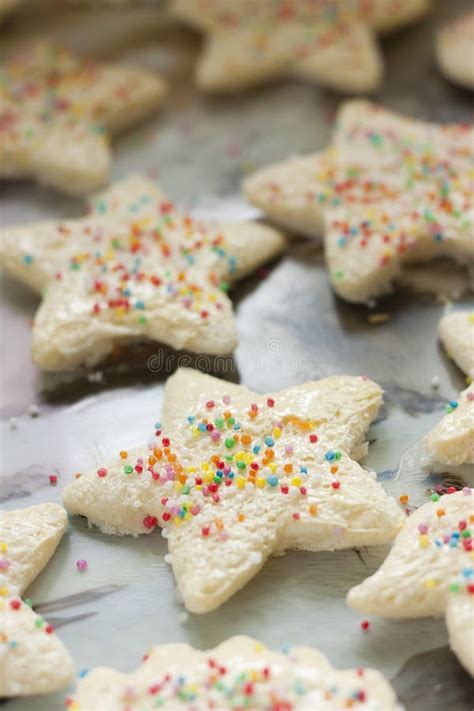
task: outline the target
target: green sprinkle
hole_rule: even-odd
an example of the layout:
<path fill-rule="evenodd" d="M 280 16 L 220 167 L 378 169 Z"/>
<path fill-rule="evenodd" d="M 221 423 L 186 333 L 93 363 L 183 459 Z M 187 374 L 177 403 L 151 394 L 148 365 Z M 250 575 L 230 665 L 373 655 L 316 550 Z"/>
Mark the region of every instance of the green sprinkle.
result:
<path fill-rule="evenodd" d="M 129 474 L 133 472 L 133 467 L 130 465 L 125 465 L 124 468 L 124 472 L 127 474 Z"/>

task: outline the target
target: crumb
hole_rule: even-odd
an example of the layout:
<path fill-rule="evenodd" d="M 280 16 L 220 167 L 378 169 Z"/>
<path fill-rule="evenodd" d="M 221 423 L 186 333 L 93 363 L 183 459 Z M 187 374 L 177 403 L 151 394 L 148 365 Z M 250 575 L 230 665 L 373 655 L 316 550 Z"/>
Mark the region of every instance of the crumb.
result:
<path fill-rule="evenodd" d="M 370 324 L 377 325 L 383 323 L 384 323 L 389 320 L 390 316 L 386 313 L 376 313 L 369 315 L 368 320 Z"/>

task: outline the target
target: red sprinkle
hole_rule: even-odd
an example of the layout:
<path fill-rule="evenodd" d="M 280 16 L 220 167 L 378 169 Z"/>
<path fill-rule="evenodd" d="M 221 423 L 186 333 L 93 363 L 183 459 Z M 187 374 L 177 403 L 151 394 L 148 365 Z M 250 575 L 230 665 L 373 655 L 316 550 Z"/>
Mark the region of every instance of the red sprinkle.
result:
<path fill-rule="evenodd" d="M 152 529 L 156 527 L 158 523 L 158 519 L 156 517 L 152 516 L 147 516 L 143 519 L 143 523 L 146 528 Z"/>

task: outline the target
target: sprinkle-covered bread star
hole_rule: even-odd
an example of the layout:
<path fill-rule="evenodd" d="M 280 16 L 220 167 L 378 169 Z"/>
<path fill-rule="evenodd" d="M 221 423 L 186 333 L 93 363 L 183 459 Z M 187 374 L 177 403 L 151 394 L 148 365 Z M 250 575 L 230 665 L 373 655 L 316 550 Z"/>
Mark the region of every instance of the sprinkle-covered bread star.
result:
<path fill-rule="evenodd" d="M 2 555 L 0 559 L 0 573 L 8 573 L 8 581 L 22 593 L 31 583 L 47 564 L 54 553 L 67 527 L 67 516 L 63 507 L 52 503 L 45 503 L 22 509 L 0 512 L 0 533 L 1 543 L 6 549 L 0 551 Z"/>
<path fill-rule="evenodd" d="M 251 202 L 262 209 L 276 222 L 311 236 L 324 236 L 326 259 L 332 284 L 339 296 L 351 302 L 367 302 L 389 290 L 406 262 L 423 261 L 446 255 L 463 263 L 474 261 L 474 200 L 472 186 L 474 166 L 474 129 L 465 125 L 437 125 L 409 119 L 367 102 L 353 101 L 344 104 L 338 115 L 331 148 L 326 152 L 288 160 L 284 163 L 261 170 L 244 181 L 244 192 Z"/>
<path fill-rule="evenodd" d="M 80 219 L 0 229 L 0 264 L 16 277 L 45 295 L 36 316 L 33 331 L 33 356 L 36 363 L 45 370 L 58 371 L 96 364 L 109 354 L 116 345 L 147 339 L 199 353 L 222 354 L 231 353 L 237 343 L 231 303 L 226 293 L 231 282 L 247 274 L 282 251 L 285 243 L 280 233 L 268 227 L 254 223 L 211 225 L 195 221 L 177 210 L 150 180 L 137 175 L 117 184 L 92 201 L 90 216 Z"/>
<path fill-rule="evenodd" d="M 436 44 L 436 51 L 438 63 L 445 76 L 455 83 L 474 91 L 474 10 L 445 26 L 438 34 Z"/>
<path fill-rule="evenodd" d="M 450 401 L 446 407 L 446 414 L 434 429 L 426 436 L 425 441 L 426 448 L 436 462 L 444 465 L 459 466 L 466 464 L 474 464 L 474 384 L 471 384 L 466 390 L 462 392 L 457 400 Z"/>
<path fill-rule="evenodd" d="M 160 104 L 165 92 L 164 82 L 157 75 L 145 70 L 111 64 L 98 64 L 74 57 L 69 51 L 46 43 L 35 43 L 8 56 L 0 65 L 0 178 L 23 177 L 33 178 L 64 192 L 72 194 L 83 194 L 96 189 L 106 183 L 111 159 L 107 133 L 114 134 L 133 125 L 150 113 Z"/>
<path fill-rule="evenodd" d="M 285 654 L 272 652 L 259 642 L 248 637 L 232 637 L 211 651 L 199 651 L 185 644 L 171 644 L 156 646 L 145 656 L 142 664 L 135 672 L 124 674 L 109 668 L 94 668 L 79 682 L 75 695 L 70 701 L 75 711 L 122 711 L 125 707 L 130 711 L 146 711 L 157 708 L 188 709 L 257 709 L 272 711 L 308 710 L 333 711 L 349 708 L 357 711 L 402 711 L 391 686 L 377 670 L 365 669 L 337 671 L 321 653 L 311 648 L 290 648 Z"/>
<path fill-rule="evenodd" d="M 197 85 L 204 89 L 215 91 L 230 91 L 266 82 L 276 78 L 291 76 L 356 93 L 374 90 L 379 85 L 382 73 L 382 64 L 374 36 L 368 25 L 350 3 L 318 2 L 311 0 L 259 0 L 258 4 L 250 0 L 234 0 L 231 4 L 225 0 L 173 0 L 171 8 L 175 15 L 202 31 L 206 36 L 205 48 L 197 68 Z"/>
<path fill-rule="evenodd" d="M 66 487 L 63 498 L 69 512 L 82 515 L 105 532 L 137 535 L 161 526 L 168 541 L 173 570 L 186 608 L 195 613 L 210 611 L 228 599 L 259 571 L 268 557 L 292 548 L 316 551 L 386 543 L 392 539 L 403 523 L 403 516 L 394 499 L 386 495 L 382 487 L 351 458 L 365 455 L 365 435 L 381 404 L 382 392 L 376 384 L 364 378 L 340 376 L 296 386 L 269 396 L 257 395 L 243 386 L 234 385 L 191 370 L 180 370 L 167 381 L 162 426 L 157 424 L 156 442 L 147 450 L 131 453 L 122 450 L 118 459 L 80 477 Z"/>
<path fill-rule="evenodd" d="M 350 606 L 364 613 L 396 618 L 446 615 L 450 644 L 463 666 L 474 676 L 474 556 L 473 551 L 474 511 L 472 489 L 466 488 L 459 492 L 442 496 L 433 493 L 431 501 L 421 507 L 407 519 L 403 529 L 398 535 L 388 556 L 378 571 L 348 593 L 347 601 Z"/>
<path fill-rule="evenodd" d="M 445 315 L 440 321 L 438 327 L 438 331 L 439 337 L 449 357 L 451 357 L 460 369 L 470 378 L 474 379 L 474 311 L 464 310 L 456 310 Z"/>
<path fill-rule="evenodd" d="M 55 504 L 39 504 L 28 508 L 0 513 L 0 697 L 46 693 L 65 686 L 73 676 L 72 660 L 51 626 L 31 609 L 31 602 L 22 600 L 20 596 L 51 558 L 67 526 L 67 516 L 63 508 Z"/>

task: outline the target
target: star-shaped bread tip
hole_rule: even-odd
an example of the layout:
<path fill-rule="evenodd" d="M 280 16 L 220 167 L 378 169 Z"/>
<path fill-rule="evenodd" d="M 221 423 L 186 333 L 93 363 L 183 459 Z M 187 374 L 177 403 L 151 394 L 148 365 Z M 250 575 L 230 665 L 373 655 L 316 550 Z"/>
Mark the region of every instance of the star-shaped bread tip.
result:
<path fill-rule="evenodd" d="M 396 618 L 408 618 L 446 615 L 450 645 L 464 667 L 474 676 L 474 556 L 473 552 L 474 512 L 472 489 L 466 488 L 461 491 L 440 497 L 436 494 L 407 519 L 403 528 L 397 536 L 389 554 L 378 571 L 348 593 L 347 602 L 353 608 L 364 613 Z"/>
<path fill-rule="evenodd" d="M 457 400 L 450 401 L 446 407 L 446 414 L 438 424 L 425 438 L 426 449 L 432 456 L 436 463 L 449 466 L 461 466 L 465 464 L 474 464 L 474 384 L 472 384 L 461 393 Z"/>
<path fill-rule="evenodd" d="M 41 368 L 51 371 L 70 370 L 99 363 L 117 346 L 139 340 L 150 340 L 198 353 L 219 354 L 231 353 L 237 343 L 231 302 L 226 293 L 231 283 L 277 255 L 285 248 L 285 241 L 280 232 L 253 222 L 222 225 L 214 225 L 196 221 L 178 211 L 152 182 L 144 177 L 134 176 L 115 185 L 93 200 L 89 216 L 83 218 L 0 229 L 0 264 L 14 276 L 43 294 L 43 300 L 35 317 L 33 332 L 33 358 Z"/>
<path fill-rule="evenodd" d="M 376 41 L 368 21 L 352 3 L 336 3 L 331 0 L 316 3 L 312 0 L 261 0 L 257 3 L 247 0 L 236 0 L 232 3 L 220 0 L 172 0 L 171 9 L 173 14 L 203 32 L 206 37 L 204 52 L 197 66 L 196 78 L 199 88 L 214 91 L 230 91 L 263 83 L 277 78 L 290 76 L 355 93 L 373 91 L 380 84 L 383 68 Z"/>
<path fill-rule="evenodd" d="M 391 686 L 379 671 L 367 669 L 337 671 L 324 656 L 314 648 L 290 648 L 283 653 L 274 653 L 253 638 L 238 635 L 227 640 L 214 649 L 206 651 L 197 650 L 186 644 L 173 644 L 159 645 L 152 648 L 136 671 L 126 674 L 104 667 L 92 669 L 79 683 L 71 702 L 76 711 L 96 711 L 100 708 L 119 711 L 125 707 L 130 711 L 143 711 L 157 707 L 177 709 L 201 708 L 298 710 L 339 711 L 344 708 L 370 709 L 388 711 L 402 711 Z"/>
<path fill-rule="evenodd" d="M 449 23 L 438 32 L 436 43 L 436 53 L 439 66 L 444 75 L 453 82 L 468 89 L 474 90 L 474 63 L 472 59 L 474 55 L 474 9 Z"/>
<path fill-rule="evenodd" d="M 45 693 L 58 689 L 69 683 L 73 675 L 73 666 L 71 658 L 54 631 L 53 627 L 31 609 L 30 604 L 19 597 L 48 562 L 54 553 L 66 529 L 68 516 L 60 505 L 47 503 L 16 510 L 0 513 L 0 697 L 6 697 Z"/>
<path fill-rule="evenodd" d="M 364 101 L 352 101 L 344 104 L 337 116 L 331 147 L 326 152 L 295 158 L 259 171 L 245 180 L 243 186 L 245 195 L 275 222 L 313 237 L 324 237 L 326 260 L 332 285 L 339 296 L 351 302 L 366 303 L 391 290 L 405 263 L 431 260 L 441 256 L 451 257 L 463 264 L 474 263 L 474 192 L 471 187 L 474 165 L 474 128 L 463 124 L 439 125 L 411 119 Z"/>
<path fill-rule="evenodd" d="M 107 134 L 114 134 L 135 124 L 158 107 L 165 93 L 165 85 L 162 79 L 154 73 L 142 69 L 111 64 L 100 64 L 74 57 L 68 50 L 43 42 L 36 42 L 9 55 L 0 64 L 0 178 L 32 178 L 66 193 L 85 194 L 102 186 L 107 180 L 111 157 Z"/>
<path fill-rule="evenodd" d="M 387 495 L 382 486 L 350 457 L 361 457 L 366 453 L 365 435 L 382 402 L 382 391 L 376 383 L 362 377 L 336 376 L 292 387 L 271 395 L 259 395 L 246 388 L 182 368 L 167 381 L 161 424 L 157 424 L 156 442 L 138 452 L 121 451 L 117 459 L 77 478 L 64 490 L 64 501 L 69 513 L 82 515 L 106 533 L 141 535 L 161 526 L 168 541 L 171 562 L 181 597 L 190 612 L 203 613 L 216 608 L 247 583 L 260 569 L 268 557 L 292 549 L 320 551 L 391 542 L 405 519 L 395 500 Z"/>
<path fill-rule="evenodd" d="M 451 357 L 458 367 L 470 378 L 474 379 L 474 310 L 457 310 L 447 313 L 440 321 L 438 327 L 438 332 L 440 340 L 448 356 Z"/>

